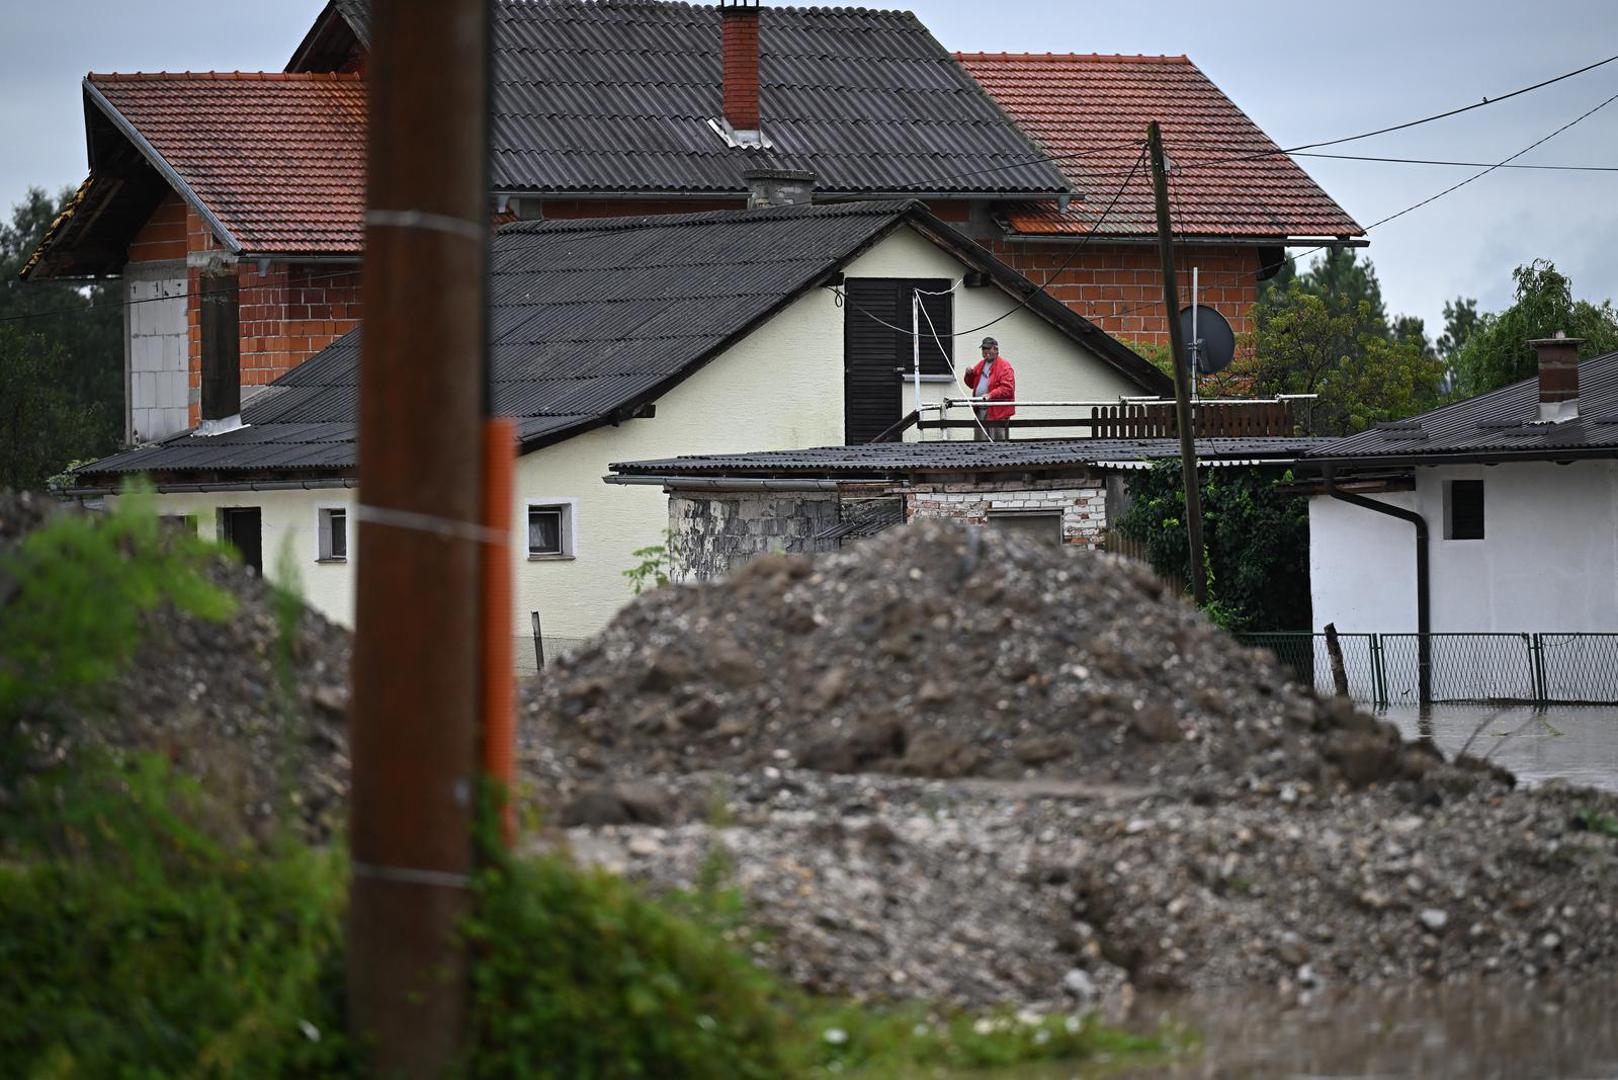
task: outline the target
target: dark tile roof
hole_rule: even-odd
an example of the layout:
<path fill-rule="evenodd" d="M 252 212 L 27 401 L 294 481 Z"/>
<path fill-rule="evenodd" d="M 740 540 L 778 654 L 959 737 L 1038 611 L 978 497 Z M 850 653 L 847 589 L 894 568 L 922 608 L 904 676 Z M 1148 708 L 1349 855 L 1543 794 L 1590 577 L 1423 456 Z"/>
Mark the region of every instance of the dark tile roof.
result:
<path fill-rule="evenodd" d="M 1538 424 L 1538 381 L 1536 377 L 1401 421 L 1328 442 L 1310 454 L 1312 461 L 1436 464 L 1451 458 L 1480 458 L 1494 460 L 1516 458 L 1552 459 L 1578 457 L 1618 457 L 1618 352 L 1583 361 L 1579 366 L 1579 418 L 1556 424 Z"/>
<path fill-rule="evenodd" d="M 907 222 L 1004 284 L 1012 297 L 1034 287 L 912 201 L 853 203 L 680 215 L 516 223 L 498 232 L 491 256 L 491 358 L 496 412 L 515 417 L 525 447 L 534 448 L 628 416 L 661 394 L 894 228 Z M 282 377 L 244 404 L 244 430 L 205 438 L 187 434 L 95 462 L 79 475 L 172 471 L 347 469 L 353 467 L 361 331 L 355 330 Z M 1164 377 L 1128 349 L 1041 292 L 1028 308 L 1150 390 L 1157 391 Z"/>
<path fill-rule="evenodd" d="M 1135 56 L 975 53 L 956 56 L 1013 118 L 1051 155 L 1073 155 L 1057 163 L 1081 195 L 1063 214 L 1054 202 L 1013 207 L 1005 216 L 1012 231 L 1022 234 L 1082 234 L 1090 231 L 1136 160 L 1149 120 L 1159 120 L 1172 167 L 1173 219 L 1177 235 L 1270 238 L 1362 235 L 1363 229 L 1192 62 L 1183 56 Z M 1142 167 L 1098 231 L 1105 235 L 1143 235 L 1155 232 L 1155 213 L 1149 171 Z"/>
<path fill-rule="evenodd" d="M 631 192 L 731 195 L 745 193 L 744 171 L 758 166 L 815 172 L 819 190 L 835 193 L 975 196 L 1064 193 L 1070 188 L 1064 177 L 910 12 L 856 8 L 764 6 L 760 14 L 760 105 L 767 150 L 735 150 L 708 126 L 721 116 L 721 17 L 716 6 L 636 0 L 499 0 L 495 5 L 491 183 L 496 191 L 585 194 Z M 359 34 L 370 29 L 365 3 L 344 0 L 339 13 Z"/>
<path fill-rule="evenodd" d="M 622 475 L 681 476 L 877 477 L 908 473 L 959 472 L 967 473 L 1066 467 L 1111 463 L 1138 463 L 1179 457 L 1178 439 L 1059 439 L 997 442 L 929 442 L 887 443 L 722 455 L 697 455 L 611 464 L 611 470 Z M 1266 438 L 1212 438 L 1195 440 L 1199 461 L 1293 460 L 1328 440 L 1305 438 L 1272 437 Z"/>

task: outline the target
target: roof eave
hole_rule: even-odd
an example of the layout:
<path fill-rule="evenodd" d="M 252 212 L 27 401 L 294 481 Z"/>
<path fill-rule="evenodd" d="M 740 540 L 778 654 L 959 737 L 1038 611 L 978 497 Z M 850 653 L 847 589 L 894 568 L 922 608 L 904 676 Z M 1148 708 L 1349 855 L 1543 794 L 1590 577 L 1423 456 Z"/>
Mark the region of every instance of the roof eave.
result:
<path fill-rule="evenodd" d="M 1408 468 L 1426 466 L 1477 464 L 1502 464 L 1514 462 L 1618 459 L 1618 447 L 1552 447 L 1501 451 L 1443 452 L 1395 454 L 1381 454 L 1335 457 L 1304 457 L 1297 463 L 1302 467 L 1316 470 L 1348 468 Z"/>
<path fill-rule="evenodd" d="M 243 247 L 234 235 L 205 203 L 178 171 L 167 161 L 135 126 L 113 105 L 87 76 L 82 83 L 87 102 L 94 105 L 199 215 L 231 254 L 240 256 Z"/>

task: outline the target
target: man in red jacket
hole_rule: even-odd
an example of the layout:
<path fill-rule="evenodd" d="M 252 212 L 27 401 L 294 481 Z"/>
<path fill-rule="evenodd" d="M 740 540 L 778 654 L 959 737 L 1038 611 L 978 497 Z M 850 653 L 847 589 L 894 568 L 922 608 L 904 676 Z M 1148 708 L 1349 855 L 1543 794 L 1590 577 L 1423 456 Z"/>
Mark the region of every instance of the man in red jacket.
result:
<path fill-rule="evenodd" d="M 982 359 L 965 374 L 965 383 L 976 397 L 994 401 L 1010 402 L 1015 400 L 1015 375 L 1010 362 L 999 354 L 998 342 L 992 337 L 985 337 L 981 343 Z M 1016 413 L 1013 405 L 990 405 L 976 409 L 979 423 L 973 433 L 976 441 L 1006 441 L 1010 438 L 1008 420 Z"/>

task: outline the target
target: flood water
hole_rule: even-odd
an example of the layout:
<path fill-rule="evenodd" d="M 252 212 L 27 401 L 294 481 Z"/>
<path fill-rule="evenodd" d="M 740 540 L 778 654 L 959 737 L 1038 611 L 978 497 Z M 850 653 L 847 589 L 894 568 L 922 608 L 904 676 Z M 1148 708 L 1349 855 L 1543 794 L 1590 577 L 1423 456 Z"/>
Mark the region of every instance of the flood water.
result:
<path fill-rule="evenodd" d="M 1434 705 L 1424 715 L 1414 707 L 1392 707 L 1377 714 L 1397 725 L 1408 739 L 1431 737 L 1448 758 L 1466 746 L 1469 753 L 1510 769 L 1526 787 L 1556 780 L 1618 792 L 1618 706 L 1551 706 L 1540 710 L 1530 706 Z"/>

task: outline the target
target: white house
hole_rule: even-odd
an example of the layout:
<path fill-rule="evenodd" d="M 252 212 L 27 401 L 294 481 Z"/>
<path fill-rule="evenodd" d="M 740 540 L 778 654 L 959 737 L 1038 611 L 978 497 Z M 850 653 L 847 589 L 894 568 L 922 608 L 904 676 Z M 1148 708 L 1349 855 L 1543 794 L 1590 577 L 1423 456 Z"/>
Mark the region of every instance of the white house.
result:
<path fill-rule="evenodd" d="M 1520 696 L 1505 685 L 1537 678 L 1541 693 L 1557 697 L 1555 683 L 1584 677 L 1576 672 L 1614 667 L 1613 640 L 1533 637 L 1618 633 L 1618 353 L 1577 362 L 1577 341 L 1560 337 L 1533 342 L 1541 357 L 1539 377 L 1331 443 L 1312 452 L 1307 464 L 1321 479 L 1310 500 L 1311 590 L 1316 630 L 1332 622 L 1341 633 L 1515 634 L 1521 638 L 1473 639 L 1453 665 L 1438 656 L 1433 679 L 1458 678 L 1456 663 L 1472 672 L 1467 682 L 1498 682 L 1499 693 L 1483 688 L 1481 696 Z"/>
<path fill-rule="evenodd" d="M 521 442 L 516 481 L 520 528 L 515 604 L 519 629 L 538 611 L 547 637 L 572 640 L 597 632 L 631 593 L 623 572 L 634 563 L 634 550 L 662 542 L 669 518 L 661 491 L 602 484 L 611 462 L 867 441 L 914 406 L 910 339 L 853 300 L 886 289 L 908 309 L 909 290 L 923 287 L 937 336 L 923 341 L 927 398 L 966 392 L 949 372 L 977 361 L 980 334 L 963 332 L 989 322 L 1018 373 L 1019 396 L 1102 400 L 1167 391 L 1168 379 L 1139 357 L 913 202 L 866 202 L 650 217 L 517 223 L 502 230 L 493 242 L 491 282 L 491 357 L 496 411 L 516 418 Z M 354 502 L 359 334 L 356 330 L 279 379 L 244 406 L 239 427 L 212 436 L 189 432 L 94 463 L 78 472 L 78 495 L 112 494 L 130 476 L 145 474 L 157 485 L 162 513 L 193 518 L 201 535 L 229 539 L 270 577 L 294 573 L 310 602 L 337 621 L 351 621 L 354 553 L 348 540 Z"/>

